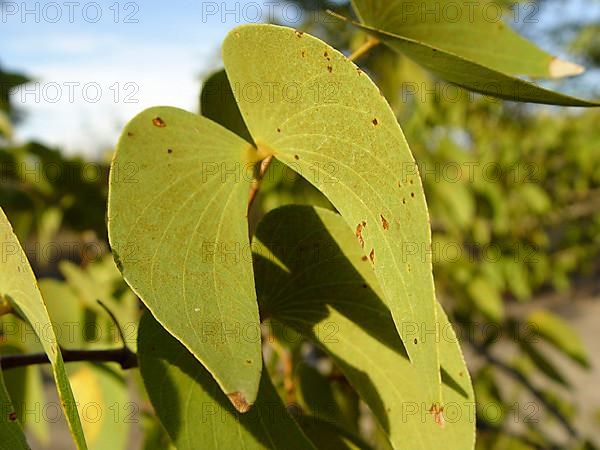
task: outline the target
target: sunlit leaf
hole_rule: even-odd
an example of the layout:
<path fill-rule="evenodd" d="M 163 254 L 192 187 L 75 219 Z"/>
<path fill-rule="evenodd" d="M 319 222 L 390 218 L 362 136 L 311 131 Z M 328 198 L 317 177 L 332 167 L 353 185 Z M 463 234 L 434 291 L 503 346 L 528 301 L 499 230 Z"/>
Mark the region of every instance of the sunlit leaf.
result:
<path fill-rule="evenodd" d="M 74 394 L 78 402 L 80 415 L 87 438 L 90 450 L 126 450 L 130 426 L 136 420 L 135 413 L 137 413 L 135 403 L 128 402 L 127 387 L 124 380 L 112 371 L 111 367 L 94 366 L 90 364 L 82 364 L 73 374 L 71 378 Z"/>
<path fill-rule="evenodd" d="M 409 330 L 413 325 L 435 330 L 436 310 L 429 245 L 431 241 L 428 214 L 420 178 L 410 151 L 392 111 L 371 80 L 339 52 L 316 38 L 292 29 L 270 25 L 247 25 L 235 29 L 226 38 L 223 45 L 224 64 L 241 112 L 255 143 L 262 152 L 271 154 L 306 178 L 327 197 L 354 231 L 368 262 L 373 268 L 383 291 L 383 299 L 390 308 L 400 335 L 405 343 L 412 362 L 426 381 L 427 399 L 430 403 L 439 402 L 441 393 L 437 344 L 433 338 L 413 345 Z M 248 61 L 268 61 L 268 64 L 249 64 Z"/>
<path fill-rule="evenodd" d="M 479 312 L 480 311 L 488 320 L 495 322 L 501 322 L 504 316 L 504 305 L 498 289 L 486 278 L 479 275 L 469 282 L 467 289 L 469 297 Z"/>
<path fill-rule="evenodd" d="M 131 121 L 123 131 L 111 169 L 108 215 L 109 235 L 115 258 L 125 279 L 164 327 L 185 345 L 208 369 L 239 409 L 245 412 L 255 400 L 262 366 L 261 362 L 259 320 L 250 257 L 243 257 L 249 247 L 246 211 L 252 172 L 249 168 L 256 153 L 248 143 L 210 120 L 178 109 L 165 107 L 146 110 Z M 125 173 L 134 173 L 131 179 L 124 177 Z"/>
<path fill-rule="evenodd" d="M 536 335 L 546 340 L 572 359 L 584 367 L 590 367 L 587 351 L 581 339 L 567 322 L 548 310 L 539 309 L 530 314 L 527 319 L 531 327 L 531 331 Z"/>
<path fill-rule="evenodd" d="M 0 210 L 0 233 L 2 237 L 2 259 L 0 263 L 0 296 L 8 300 L 16 311 L 31 325 L 39 338 L 42 346 L 51 364 L 58 391 L 68 424 L 78 449 L 86 449 L 86 444 L 77 410 L 56 337 L 45 305 L 37 285 L 35 277 L 27 258 L 6 217 L 4 211 Z"/>
<path fill-rule="evenodd" d="M 353 0 L 354 9 L 364 24 L 392 32 L 454 54 L 505 74 L 555 78 L 578 74 L 583 71 L 583 67 L 559 59 L 549 54 L 518 34 L 501 19 L 506 15 L 516 16 L 518 9 L 511 13 L 501 5 L 488 2 L 455 2 L 451 0 L 427 0 L 417 3 L 408 3 L 397 0 Z"/>
<path fill-rule="evenodd" d="M 428 381 L 408 359 L 406 351 L 398 339 L 389 310 L 382 301 L 382 292 L 368 262 L 364 260 L 361 247 L 341 216 L 325 209 L 291 206 L 273 211 L 266 216 L 258 227 L 254 249 L 259 256 L 255 262 L 256 281 L 262 317 L 279 321 L 310 338 L 330 354 L 346 377 L 371 409 L 394 448 L 415 450 L 439 448 L 465 450 L 474 446 L 474 399 L 469 376 L 454 333 L 442 309 L 437 310 L 442 379 L 442 402 L 434 404 L 429 397 Z M 423 340 L 436 339 L 435 327 L 423 331 L 413 326 L 411 338 L 404 346 L 416 345 Z"/>
<path fill-rule="evenodd" d="M 600 106 L 597 102 L 580 99 L 549 90 L 536 85 L 530 82 L 505 73 L 431 44 L 407 37 L 402 34 L 402 30 L 383 28 L 387 24 L 371 23 L 361 23 L 350 21 L 354 25 L 366 31 L 380 40 L 394 50 L 412 59 L 441 78 L 466 89 L 489 96 L 518 101 L 569 106 Z M 403 2 L 396 2 L 391 7 L 399 8 Z M 361 15 L 360 9 L 356 14 Z M 349 20 L 339 16 L 342 20 Z"/>
<path fill-rule="evenodd" d="M 256 402 L 249 412 L 241 414 L 236 411 L 210 375 L 185 347 L 165 331 L 148 313 L 141 320 L 138 346 L 141 373 L 154 408 L 177 449 L 181 450 L 201 448 L 205 450 L 238 449 L 314 449 L 287 411 L 273 387 L 267 374 L 261 377 L 260 388 Z"/>

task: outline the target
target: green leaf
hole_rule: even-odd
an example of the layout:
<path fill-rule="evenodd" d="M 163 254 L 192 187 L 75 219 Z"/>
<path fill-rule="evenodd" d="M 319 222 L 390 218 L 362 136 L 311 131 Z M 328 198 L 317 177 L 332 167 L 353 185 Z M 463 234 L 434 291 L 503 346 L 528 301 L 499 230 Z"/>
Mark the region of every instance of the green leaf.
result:
<path fill-rule="evenodd" d="M 0 440 L 2 448 L 14 450 L 26 449 L 30 448 L 27 443 L 20 422 L 18 421 L 17 414 L 13 408 L 11 400 L 6 389 L 2 373 L 0 370 Z"/>
<path fill-rule="evenodd" d="M 499 17 L 509 12 L 497 4 L 490 8 L 490 3 L 482 2 L 455 2 L 451 0 L 425 0 L 417 4 L 409 4 L 396 0 L 352 0 L 353 6 L 362 23 L 383 30 L 391 31 L 403 37 L 408 38 L 456 55 L 505 74 L 555 78 L 579 74 L 584 70 L 581 66 L 559 59 L 549 54 L 518 34 Z"/>
<path fill-rule="evenodd" d="M 303 415 L 299 415 L 295 418 L 306 435 L 315 443 L 318 450 L 328 450 L 332 449 L 341 450 L 370 450 L 370 447 L 359 439 L 338 426 L 325 420 L 310 416 Z"/>
<path fill-rule="evenodd" d="M 34 414 L 26 414 L 27 411 L 35 411 L 40 405 L 45 403 L 45 399 L 42 370 L 40 366 L 29 366 L 10 369 L 4 372 L 4 380 L 6 388 L 11 399 L 14 410 L 17 414 L 18 419 L 24 428 L 36 438 L 38 442 L 47 445 L 49 438 L 49 425 L 47 421 L 41 420 Z M 19 354 L 27 353 L 26 348 L 17 339 L 4 337 L 5 342 L 0 344 L 0 355 Z"/>
<path fill-rule="evenodd" d="M 584 100 L 569 96 L 540 87 L 532 83 L 486 66 L 474 61 L 430 44 L 409 38 L 401 34 L 402 30 L 384 28 L 378 24 L 367 24 L 351 21 L 341 16 L 335 15 L 340 19 L 345 20 L 373 35 L 394 50 L 410 58 L 443 79 L 466 89 L 482 94 L 509 100 L 567 106 L 583 106 L 587 107 L 600 106 L 598 102 Z"/>
<path fill-rule="evenodd" d="M 246 411 L 256 398 L 261 370 L 261 348 L 258 313 L 250 256 L 244 257 L 244 251 L 249 247 L 246 211 L 252 171 L 247 171 L 257 154 L 247 142 L 208 119 L 174 108 L 163 107 L 146 110 L 133 119 L 123 131 L 111 169 L 108 214 L 109 236 L 115 259 L 125 279 L 163 326 L 186 346 L 207 368 L 240 411 Z"/>
<path fill-rule="evenodd" d="M 331 380 L 322 374 L 314 367 L 303 362 L 296 365 L 295 371 L 298 395 L 303 410 L 308 411 L 316 418 L 335 425 L 348 431 L 355 435 L 359 434 L 358 424 L 359 410 L 358 397 L 354 391 L 341 384 Z"/>
<path fill-rule="evenodd" d="M 126 381 L 114 371 L 119 367 L 115 364 L 107 365 L 96 365 L 84 363 L 72 374 L 71 381 L 75 395 L 79 404 L 83 427 L 86 434 L 90 450 L 121 450 L 126 449 L 131 426 L 136 419 L 137 407 L 134 403 L 129 401 Z"/>
<path fill-rule="evenodd" d="M 501 295 L 498 290 L 489 280 L 482 276 L 477 276 L 468 283 L 467 290 L 469 297 L 477 309 L 489 320 L 495 322 L 501 322 L 504 317 L 504 306 Z"/>
<path fill-rule="evenodd" d="M 530 363 L 542 373 L 556 382 L 566 387 L 570 387 L 569 383 L 560 371 L 551 360 L 550 360 L 532 344 L 525 339 L 519 339 L 518 342 L 523 352 L 527 357 Z"/>
<path fill-rule="evenodd" d="M 0 230 L 3 246 L 2 251 L 3 257 L 0 263 L 0 296 L 8 300 L 12 306 L 34 329 L 51 364 L 59 395 L 66 419 L 78 449 L 86 449 L 86 444 L 75 402 L 66 372 L 57 339 L 33 272 L 25 254 L 18 240 L 14 234 L 11 226 L 3 211 L 0 208 Z"/>
<path fill-rule="evenodd" d="M 277 448 L 294 449 L 314 449 L 287 411 L 278 396 L 267 374 L 261 377 L 260 391 L 252 409 L 247 414 L 240 414 L 233 408 L 210 375 L 185 347 L 166 332 L 149 314 L 145 314 L 140 322 L 138 347 L 141 373 L 148 393 L 157 414 L 177 449 L 181 450 L 192 449 L 267 449 Z"/>
<path fill-rule="evenodd" d="M 583 367 L 589 368 L 590 366 L 587 352 L 581 339 L 567 322 L 548 310 L 538 309 L 530 314 L 527 320 L 531 327 L 531 331 L 536 335 L 546 340 Z"/>
<path fill-rule="evenodd" d="M 435 328 L 436 308 L 429 246 L 431 242 L 428 214 L 423 190 L 414 160 L 394 115 L 375 84 L 341 53 L 316 38 L 292 29 L 270 25 L 248 25 L 235 28 L 223 42 L 223 58 L 226 70 L 243 117 L 258 148 L 270 154 L 302 175 L 325 195 L 355 232 L 383 290 L 383 297 L 391 311 L 399 333 L 406 345 L 411 360 L 425 382 L 429 404 L 440 401 L 441 387 L 436 339 L 429 339 L 414 346 L 408 329 L 413 326 Z"/>
<path fill-rule="evenodd" d="M 390 311 L 382 301 L 382 293 L 368 261 L 364 261 L 362 250 L 342 217 L 330 211 L 318 208 L 291 206 L 271 211 L 259 225 L 257 233 L 255 269 L 261 316 L 281 322 L 314 341 L 329 353 L 361 397 L 370 407 L 394 448 L 415 450 L 440 448 L 466 450 L 474 446 L 474 400 L 469 375 L 453 331 L 442 309 L 438 308 L 438 322 L 442 380 L 442 400 L 437 406 L 429 396 L 429 380 L 409 361 L 405 348 L 398 339 Z M 437 339 L 433 328 L 425 330 L 413 328 L 411 338 L 404 346 L 414 346 L 423 341 Z M 435 406 L 444 408 L 443 415 L 433 414 Z M 443 416 L 445 425 L 441 426 Z"/>

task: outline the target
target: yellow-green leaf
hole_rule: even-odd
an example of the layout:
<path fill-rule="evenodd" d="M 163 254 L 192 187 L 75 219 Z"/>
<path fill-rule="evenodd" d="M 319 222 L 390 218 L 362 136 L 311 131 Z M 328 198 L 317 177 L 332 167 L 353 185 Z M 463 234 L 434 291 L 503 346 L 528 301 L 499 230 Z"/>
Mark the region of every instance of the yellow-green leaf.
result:
<path fill-rule="evenodd" d="M 43 299 L 41 295 L 33 272 L 25 254 L 6 217 L 4 211 L 0 209 L 0 233 L 2 237 L 2 253 L 3 257 L 0 263 L 0 296 L 8 300 L 12 306 L 33 328 L 51 364 L 59 395 L 66 419 L 78 449 L 85 449 L 86 445 L 79 417 L 56 337 Z"/>
<path fill-rule="evenodd" d="M 402 30 L 385 28 L 379 24 L 373 23 L 369 24 L 350 21 L 342 16 L 336 16 L 341 19 L 346 20 L 372 35 L 394 50 L 410 58 L 443 79 L 466 89 L 482 94 L 509 100 L 566 106 L 600 106 L 598 102 L 585 100 L 573 97 L 543 88 L 530 82 L 487 66 L 460 55 L 428 43 L 410 38 L 402 34 Z M 392 5 L 400 8 L 401 2 Z M 357 15 L 361 15 L 361 11 L 357 11 Z"/>
<path fill-rule="evenodd" d="M 568 323 L 555 314 L 547 310 L 539 309 L 530 314 L 527 320 L 531 327 L 531 331 L 536 335 L 544 339 L 552 344 L 558 349 L 585 368 L 590 366 L 588 355 L 582 340 Z"/>
<path fill-rule="evenodd" d="M 418 3 L 409 3 L 398 0 L 352 0 L 353 5 L 362 23 L 406 37 L 454 54 L 506 74 L 536 77 L 556 78 L 578 74 L 585 70 L 581 66 L 556 58 L 521 36 L 505 23 L 502 17 L 512 13 L 507 9 L 503 9 L 501 5 L 488 2 L 455 2 L 451 0 L 424 0 Z M 512 15 L 518 14 L 517 9 Z"/>
<path fill-rule="evenodd" d="M 262 316 L 281 322 L 311 339 L 329 353 L 361 397 L 370 407 L 394 449 L 425 450 L 438 448 L 464 450 L 473 449 L 475 436 L 474 397 L 468 372 L 455 335 L 442 309 L 438 306 L 438 321 L 441 371 L 442 375 L 442 398 L 439 403 L 432 402 L 429 393 L 429 381 L 409 360 L 405 347 L 416 346 L 424 341 L 437 339 L 436 326 L 426 330 L 413 328 L 411 339 L 403 345 L 397 338 L 394 324 L 389 310 L 383 302 L 381 289 L 353 234 L 341 216 L 324 209 L 290 205 L 270 212 L 259 225 L 254 246 L 257 257 L 255 263 L 256 282 Z"/>
<path fill-rule="evenodd" d="M 20 423 L 16 412 L 13 408 L 11 400 L 6 389 L 2 373 L 0 369 L 0 445 L 3 449 L 18 450 L 22 449 L 26 450 L 30 448 L 27 443 Z"/>
<path fill-rule="evenodd" d="M 244 120 L 256 144 L 262 152 L 271 154 L 306 178 L 327 197 L 354 231 L 366 257 L 382 287 L 384 300 L 391 311 L 399 333 L 406 345 L 411 360 L 426 383 L 428 403 L 439 402 L 441 393 L 437 344 L 435 337 L 413 345 L 410 328 L 435 329 L 436 309 L 429 247 L 431 242 L 428 214 L 422 184 L 406 141 L 393 113 L 374 83 L 341 53 L 316 38 L 292 29 L 270 25 L 246 25 L 235 29 L 225 39 L 222 52 L 225 67 Z"/>
<path fill-rule="evenodd" d="M 146 110 L 133 119 L 123 131 L 111 169 L 108 214 L 109 236 L 115 259 L 125 279 L 163 326 L 187 347 L 206 367 L 240 410 L 246 411 L 256 398 L 262 366 L 259 321 L 250 256 L 244 258 L 244 251 L 249 247 L 246 211 L 252 172 L 251 164 L 256 155 L 250 144 L 219 125 L 203 117 L 174 108 L 163 107 Z"/>
<path fill-rule="evenodd" d="M 260 388 L 256 402 L 248 413 L 240 414 L 234 409 L 205 368 L 175 339 L 171 336 L 149 314 L 145 314 L 140 322 L 138 347 L 141 373 L 148 393 L 156 412 L 174 444 L 178 450 L 265 449 L 287 449 L 302 450 L 314 448 L 285 409 L 267 374 L 261 377 Z"/>

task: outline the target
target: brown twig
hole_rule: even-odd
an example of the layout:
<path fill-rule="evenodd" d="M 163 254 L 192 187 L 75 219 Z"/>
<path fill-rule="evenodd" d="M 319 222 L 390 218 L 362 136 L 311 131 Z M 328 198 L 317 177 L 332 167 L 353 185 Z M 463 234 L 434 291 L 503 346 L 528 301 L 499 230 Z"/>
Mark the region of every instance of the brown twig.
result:
<path fill-rule="evenodd" d="M 119 364 L 123 370 L 134 368 L 138 366 L 137 355 L 127 347 L 117 349 L 99 350 L 77 350 L 61 349 L 61 351 L 64 362 L 114 362 Z M 4 370 L 15 368 L 49 363 L 49 359 L 45 353 L 38 353 L 34 354 L 28 354 L 12 355 L 0 357 L 0 367 Z"/>

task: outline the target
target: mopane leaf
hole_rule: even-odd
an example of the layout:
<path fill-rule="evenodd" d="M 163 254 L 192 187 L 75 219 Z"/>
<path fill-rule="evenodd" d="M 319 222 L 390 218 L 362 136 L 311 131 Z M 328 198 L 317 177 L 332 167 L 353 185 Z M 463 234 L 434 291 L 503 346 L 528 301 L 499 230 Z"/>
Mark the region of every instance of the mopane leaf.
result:
<path fill-rule="evenodd" d="M 442 401 L 437 404 L 430 399 L 428 381 L 409 361 L 405 347 L 415 346 L 424 340 L 436 340 L 435 330 L 411 330 L 414 334 L 404 347 L 397 338 L 390 312 L 382 300 L 382 292 L 352 232 L 340 216 L 325 209 L 296 206 L 290 206 L 271 211 L 259 225 L 254 249 L 258 256 L 255 261 L 256 284 L 262 316 L 279 321 L 313 340 L 332 356 L 344 374 L 373 412 L 394 448 L 412 450 L 437 448 L 463 450 L 473 448 L 475 428 L 473 393 L 468 372 L 455 335 L 441 307 L 438 311 L 439 342 L 442 379 Z"/>
<path fill-rule="evenodd" d="M 65 369 L 59 346 L 44 302 L 41 295 L 33 272 L 25 254 L 19 243 L 3 210 L 0 209 L 0 233 L 2 237 L 2 257 L 0 263 L 0 296 L 9 301 L 14 309 L 28 322 L 36 333 L 45 352 L 51 364 L 59 395 L 66 419 L 78 449 L 86 449 L 86 444 L 74 398 Z"/>
<path fill-rule="evenodd" d="M 300 426 L 304 432 L 315 444 L 318 450 L 329 450 L 333 449 L 340 450 L 370 450 L 369 446 L 345 430 L 331 422 L 312 416 L 302 415 L 296 418 Z"/>
<path fill-rule="evenodd" d="M 125 279 L 163 326 L 185 345 L 208 369 L 239 410 L 246 411 L 255 400 L 262 366 L 259 321 L 250 256 L 245 251 L 249 247 L 246 211 L 255 153 L 250 144 L 219 125 L 205 118 L 174 108 L 163 107 L 146 110 L 133 119 L 123 131 L 111 169 L 108 214 L 109 237 L 116 261 Z"/>
<path fill-rule="evenodd" d="M 223 56 L 225 67 L 242 115 L 255 142 L 262 153 L 269 153 L 302 175 L 327 197 L 354 231 L 369 265 L 373 267 L 383 291 L 383 299 L 390 308 L 400 335 L 405 343 L 412 362 L 425 382 L 429 403 L 440 402 L 440 381 L 437 344 L 434 338 L 412 345 L 411 329 L 435 329 L 436 311 L 431 261 L 429 250 L 431 239 L 425 196 L 415 163 L 401 130 L 392 111 L 373 82 L 342 54 L 316 38 L 288 28 L 269 25 L 246 25 L 233 30 L 223 42 Z"/>
<path fill-rule="evenodd" d="M 12 405 L 12 403 L 7 391 L 1 370 L 0 371 L 0 443 L 0 447 L 13 450 L 29 449 L 20 422 L 18 421 L 17 414 Z"/>
<path fill-rule="evenodd" d="M 178 450 L 195 449 L 211 450 L 232 449 L 314 449 L 287 411 L 277 394 L 267 374 L 261 378 L 259 394 L 253 408 L 247 413 L 241 415 L 234 409 L 208 372 L 188 351 L 183 345 L 167 333 L 149 314 L 145 314 L 140 322 L 138 347 L 141 373 L 152 403 L 161 421 Z"/>
<path fill-rule="evenodd" d="M 410 3 L 397 0 L 352 0 L 353 6 L 362 23 L 379 29 L 388 31 L 451 53 L 497 71 L 512 75 L 526 75 L 532 77 L 556 78 L 578 74 L 584 71 L 583 67 L 557 58 L 549 54 L 518 34 L 501 19 L 509 12 L 500 5 L 484 2 L 455 2 L 451 0 L 424 0 L 418 3 Z M 527 13 L 517 9 L 512 14 L 516 19 L 520 13 L 525 21 Z"/>
<path fill-rule="evenodd" d="M 352 22 L 341 16 L 335 15 L 341 19 L 346 20 L 379 39 L 386 45 L 398 52 L 405 55 L 443 79 L 466 89 L 482 94 L 509 100 L 567 106 L 600 106 L 600 103 L 580 99 L 549 90 L 538 86 L 532 83 L 489 67 L 478 62 L 430 44 L 404 36 L 402 30 L 382 28 L 381 24 Z M 356 7 L 357 15 L 361 17 L 361 10 Z M 398 7 L 401 2 L 392 4 Z"/>
<path fill-rule="evenodd" d="M 527 320 L 531 327 L 531 331 L 536 335 L 544 339 L 552 344 L 558 349 L 582 366 L 589 368 L 590 364 L 587 352 L 581 339 L 568 323 L 550 311 L 539 309 L 530 314 Z"/>

